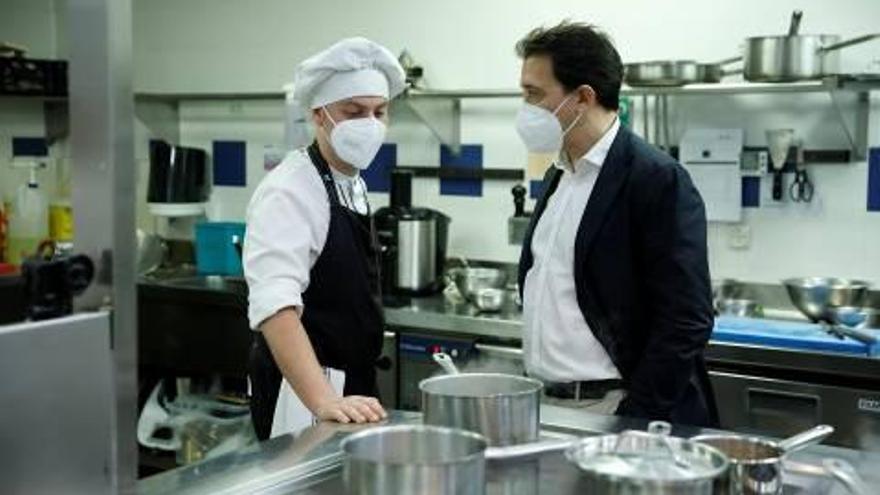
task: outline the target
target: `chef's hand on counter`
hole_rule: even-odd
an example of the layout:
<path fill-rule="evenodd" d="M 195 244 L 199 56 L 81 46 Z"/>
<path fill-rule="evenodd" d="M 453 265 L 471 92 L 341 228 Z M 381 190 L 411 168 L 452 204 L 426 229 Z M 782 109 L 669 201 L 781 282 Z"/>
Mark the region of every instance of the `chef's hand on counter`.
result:
<path fill-rule="evenodd" d="M 340 397 L 326 377 L 323 370 L 316 357 L 314 350 L 297 311 L 291 307 L 280 311 L 262 323 L 260 329 L 268 344 L 274 359 L 283 375 L 305 406 L 316 416 L 323 420 L 337 421 L 343 423 L 358 423 L 380 421 L 388 415 L 376 399 L 359 396 Z"/>
<path fill-rule="evenodd" d="M 377 422 L 387 418 L 387 414 L 377 399 L 370 397 L 356 395 L 331 399 L 320 404 L 314 412 L 317 417 L 322 420 L 336 421 L 342 423 L 353 423 Z"/>

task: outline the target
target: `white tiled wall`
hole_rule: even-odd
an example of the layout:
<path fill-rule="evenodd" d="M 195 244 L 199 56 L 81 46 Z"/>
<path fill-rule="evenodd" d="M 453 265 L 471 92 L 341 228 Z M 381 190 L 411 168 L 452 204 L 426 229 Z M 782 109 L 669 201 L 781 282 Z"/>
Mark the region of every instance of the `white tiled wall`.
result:
<path fill-rule="evenodd" d="M 784 32 L 791 9 L 804 9 L 803 31 L 838 33 L 848 36 L 875 31 L 880 8 L 877 0 L 845 0 L 831 3 L 823 0 L 712 2 L 696 0 L 593 2 L 554 0 L 539 2 L 480 1 L 408 2 L 400 0 L 297 2 L 266 0 L 257 3 L 228 0 L 134 0 L 135 83 L 139 90 L 170 91 L 276 91 L 290 79 L 297 61 L 343 36 L 366 35 L 398 51 L 406 47 L 426 69 L 426 82 L 436 88 L 508 88 L 516 86 L 519 68 L 512 44 L 532 27 L 569 18 L 604 25 L 626 60 L 687 57 L 710 61 L 736 54 L 745 36 Z M 812 205 L 788 205 L 747 210 L 743 224 L 752 232 L 749 249 L 730 248 L 730 225 L 711 225 L 709 240 L 713 275 L 769 282 L 795 274 L 827 274 L 864 277 L 880 285 L 880 213 L 866 212 L 866 164 L 817 165 L 810 168 L 818 191 Z M 845 148 L 846 139 L 837 126 L 828 95 L 745 96 L 672 98 L 673 137 L 690 127 L 744 127 L 747 145 L 765 146 L 764 130 L 776 127 L 794 127 L 810 148 Z M 282 143 L 281 102 L 188 102 L 181 105 L 181 144 L 211 149 L 212 139 L 247 140 L 248 188 L 215 188 L 209 213 L 213 219 L 242 219 L 248 197 L 262 175 L 263 146 Z M 451 254 L 514 262 L 519 250 L 506 244 L 506 220 L 512 209 L 508 181 L 487 181 L 481 198 L 442 197 L 436 180 L 418 179 L 414 190 L 414 202 L 442 210 L 452 217 Z M 526 154 L 512 127 L 516 100 L 465 100 L 462 127 L 465 143 L 484 144 L 484 166 L 507 168 L 524 164 Z M 388 140 L 398 143 L 398 163 L 410 165 L 437 165 L 440 147 L 436 139 L 407 112 L 396 112 Z M 844 71 L 880 70 L 880 43 L 851 48 L 841 54 Z M 880 106 L 877 94 L 872 99 L 871 144 L 880 147 Z M 137 140 L 141 164 L 145 166 L 147 131 L 139 124 Z M 379 193 L 371 198 L 375 206 L 383 205 L 388 196 Z M 635 100 L 637 116 L 642 102 Z"/>

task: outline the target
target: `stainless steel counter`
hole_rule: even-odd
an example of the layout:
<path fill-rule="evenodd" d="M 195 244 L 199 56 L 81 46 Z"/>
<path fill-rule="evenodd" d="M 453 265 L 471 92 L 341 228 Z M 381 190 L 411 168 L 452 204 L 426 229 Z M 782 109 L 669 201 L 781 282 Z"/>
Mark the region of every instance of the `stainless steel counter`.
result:
<path fill-rule="evenodd" d="M 289 435 L 268 441 L 245 450 L 142 480 L 137 491 L 143 495 L 173 494 L 186 495 L 209 494 L 340 494 L 345 492 L 340 476 L 342 456 L 338 446 L 347 435 L 372 426 L 354 426 L 326 423 L 312 428 L 295 437 Z M 541 492 L 559 495 L 579 493 L 579 472 L 559 454 L 551 454 L 535 459 L 489 464 L 488 475 L 488 494 L 507 494 L 536 495 Z M 622 431 L 626 429 L 645 429 L 644 421 L 607 416 L 602 416 L 545 405 L 541 409 L 543 431 L 547 434 L 565 434 L 584 436 Z M 846 460 L 856 468 L 870 486 L 880 486 L 880 454 L 823 446 L 817 446 L 792 455 L 791 460 L 802 463 L 817 464 L 824 458 L 832 457 Z M 845 493 L 822 477 L 809 476 L 787 472 L 786 493 Z M 388 424 L 419 423 L 420 415 L 413 413 L 392 412 Z M 674 435 L 688 437 L 706 431 L 697 428 L 675 427 Z"/>
<path fill-rule="evenodd" d="M 522 330 L 522 317 L 521 312 L 509 296 L 499 313 L 482 313 L 459 297 L 447 297 L 441 294 L 435 296 L 399 299 L 399 304 L 386 304 L 385 311 L 386 323 L 391 326 L 453 334 L 460 334 L 521 342 Z"/>
<path fill-rule="evenodd" d="M 442 334 L 474 336 L 488 340 L 504 340 L 520 343 L 522 336 L 522 316 L 520 311 L 511 301 L 498 313 L 481 313 L 472 306 L 457 299 L 438 295 L 430 297 L 414 298 L 403 301 L 402 306 L 386 307 L 385 314 L 388 326 Z M 706 359 L 722 363 L 736 363 L 754 366 L 771 366 L 813 373 L 826 373 L 857 380 L 880 380 L 880 360 L 876 357 L 846 355 L 827 352 L 792 350 L 788 349 L 710 341 Z M 779 314 L 792 316 L 791 312 L 779 310 Z"/>
<path fill-rule="evenodd" d="M 819 422 L 831 423 L 838 429 L 829 443 L 856 448 L 880 451 L 880 359 L 872 357 L 710 341 L 706 355 L 723 426 L 732 429 L 778 435 L 793 433 Z M 401 408 L 419 408 L 420 398 L 416 385 L 420 379 L 435 371 L 433 361 L 412 350 L 413 336 L 421 340 L 416 346 L 432 340 L 458 341 L 475 349 L 477 358 L 465 364 L 468 370 L 483 365 L 497 367 L 493 371 L 522 372 L 520 345 L 522 334 L 521 313 L 510 297 L 499 313 L 481 313 L 459 298 L 437 295 L 432 297 L 404 299 L 386 303 L 385 316 L 391 330 L 395 330 L 399 338 L 387 340 L 392 350 L 385 353 L 393 358 L 395 345 L 400 351 L 384 390 L 394 391 L 383 395 Z M 178 368 L 193 365 L 192 357 L 169 355 L 167 349 L 212 348 L 211 352 L 201 354 L 213 358 L 226 355 L 244 358 L 250 337 L 244 317 L 246 286 L 237 279 L 189 276 L 163 280 L 143 280 L 140 285 L 141 302 L 155 301 L 163 307 L 162 311 L 142 310 L 142 330 L 152 328 L 151 332 L 142 332 L 141 355 L 142 362 L 173 363 Z M 776 309 L 773 318 L 788 319 L 795 317 L 784 305 L 784 290 L 769 285 L 759 300 L 771 302 Z M 192 324 L 171 324 L 167 321 L 150 322 L 150 318 L 170 315 L 171 307 L 195 309 Z M 204 364 L 203 370 L 243 370 L 243 362 L 231 367 L 232 358 Z M 218 330 L 229 326 L 229 338 L 217 339 Z M 205 314 L 213 315 L 221 321 L 206 323 Z M 163 333 L 155 329 L 173 329 L 172 335 L 162 338 Z M 178 343 L 195 339 L 189 348 Z M 228 344 L 228 351 L 218 348 L 218 343 Z M 206 304 L 213 308 L 207 312 L 202 309 Z M 178 328 L 191 328 L 184 333 Z"/>

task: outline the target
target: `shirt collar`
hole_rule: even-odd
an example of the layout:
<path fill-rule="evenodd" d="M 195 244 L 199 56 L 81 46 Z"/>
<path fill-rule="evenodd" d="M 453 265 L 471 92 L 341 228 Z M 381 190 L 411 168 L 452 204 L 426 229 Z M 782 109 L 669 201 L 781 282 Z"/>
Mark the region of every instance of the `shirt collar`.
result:
<path fill-rule="evenodd" d="M 354 176 L 349 176 L 343 173 L 328 165 L 335 182 L 342 184 L 352 184 L 356 183 L 359 176 L 359 171 L 356 171 Z"/>
<path fill-rule="evenodd" d="M 570 171 L 573 169 L 575 173 L 582 171 L 588 163 L 596 167 L 601 167 L 605 160 L 615 139 L 620 127 L 619 117 L 615 116 L 613 123 L 598 141 L 581 157 L 575 162 L 573 167 L 568 167 L 568 159 L 565 151 L 560 151 L 559 158 L 554 162 L 554 166 L 559 169 L 565 171 Z"/>

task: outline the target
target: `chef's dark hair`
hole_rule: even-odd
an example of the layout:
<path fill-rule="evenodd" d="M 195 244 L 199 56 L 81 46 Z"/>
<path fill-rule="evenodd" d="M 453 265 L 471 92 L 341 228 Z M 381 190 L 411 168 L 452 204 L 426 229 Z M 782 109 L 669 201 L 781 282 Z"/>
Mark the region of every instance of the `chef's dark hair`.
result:
<path fill-rule="evenodd" d="M 566 21 L 549 28 L 541 27 L 534 29 L 516 44 L 516 53 L 524 59 L 534 56 L 547 56 L 551 59 L 554 76 L 568 92 L 586 84 L 593 88 L 601 105 L 609 110 L 618 110 L 620 90 L 623 77 L 623 65 L 620 57 L 609 37 L 591 25 Z"/>

